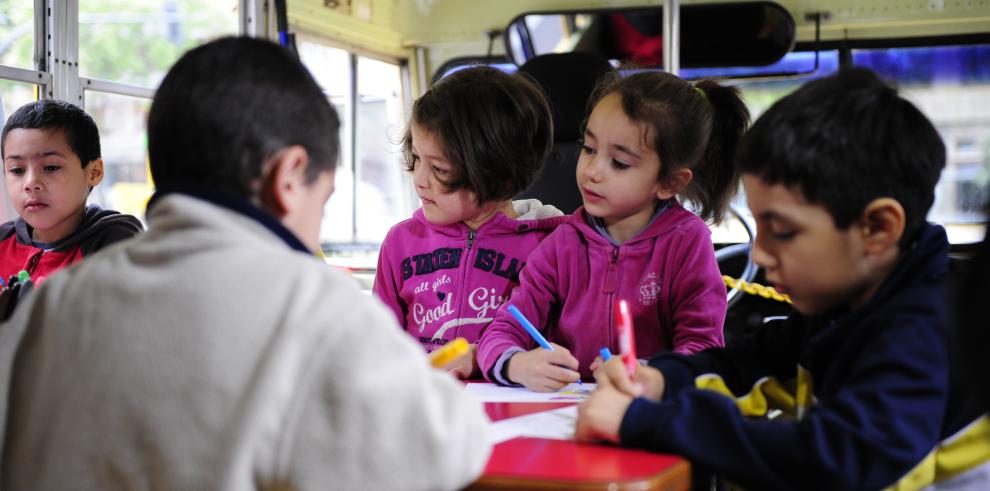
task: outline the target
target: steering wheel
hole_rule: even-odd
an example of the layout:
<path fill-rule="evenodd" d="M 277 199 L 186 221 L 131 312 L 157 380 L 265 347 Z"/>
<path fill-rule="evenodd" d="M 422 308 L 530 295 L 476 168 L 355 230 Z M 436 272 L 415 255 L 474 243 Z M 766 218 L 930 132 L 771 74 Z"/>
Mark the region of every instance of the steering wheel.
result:
<path fill-rule="evenodd" d="M 746 265 L 741 276 L 738 278 L 746 282 L 751 282 L 757 273 L 758 268 L 752 260 L 751 253 L 755 235 L 751 226 L 735 206 L 730 206 L 729 213 L 742 224 L 748 235 L 748 240 L 747 242 L 724 247 L 714 252 L 717 262 L 721 265 L 723 261 L 745 255 L 746 257 Z M 741 299 L 742 290 L 737 286 L 727 291 L 727 308 L 730 308 Z"/>

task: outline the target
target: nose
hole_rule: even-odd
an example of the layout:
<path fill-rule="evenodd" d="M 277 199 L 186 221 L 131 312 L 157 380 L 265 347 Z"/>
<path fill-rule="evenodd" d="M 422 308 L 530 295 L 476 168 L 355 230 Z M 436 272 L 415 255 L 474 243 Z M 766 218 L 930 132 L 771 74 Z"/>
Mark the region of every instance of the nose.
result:
<path fill-rule="evenodd" d="M 601 159 L 599 154 L 590 157 L 583 167 L 582 171 L 585 178 L 591 181 L 596 182 L 600 181 L 603 177 L 602 168 L 600 164 Z"/>
<path fill-rule="evenodd" d="M 753 247 L 751 254 L 753 262 L 758 266 L 770 271 L 776 267 L 776 262 L 772 254 L 769 253 L 765 246 L 764 241 L 762 237 L 766 235 L 758 233 L 754 240 Z"/>
<path fill-rule="evenodd" d="M 28 191 L 36 191 L 41 189 L 42 182 L 40 173 L 29 168 L 25 170 L 24 189 Z"/>
<path fill-rule="evenodd" d="M 417 160 L 414 164 L 413 171 L 413 183 L 416 188 L 424 189 L 428 187 L 429 181 L 429 176 L 422 161 Z"/>

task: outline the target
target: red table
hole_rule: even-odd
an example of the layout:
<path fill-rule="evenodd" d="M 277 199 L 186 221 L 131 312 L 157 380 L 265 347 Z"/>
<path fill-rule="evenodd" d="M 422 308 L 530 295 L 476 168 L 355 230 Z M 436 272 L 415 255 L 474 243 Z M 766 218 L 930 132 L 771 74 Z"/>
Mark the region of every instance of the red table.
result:
<path fill-rule="evenodd" d="M 672 491 L 687 490 L 690 486 L 690 464 L 679 457 L 605 445 L 579 443 L 571 441 L 529 438 L 517 438 L 497 444 L 481 478 L 467 489 L 474 491 L 507 489 L 520 490 L 655 490 Z M 564 407 L 573 403 L 485 403 L 486 410 L 493 421 Z"/>

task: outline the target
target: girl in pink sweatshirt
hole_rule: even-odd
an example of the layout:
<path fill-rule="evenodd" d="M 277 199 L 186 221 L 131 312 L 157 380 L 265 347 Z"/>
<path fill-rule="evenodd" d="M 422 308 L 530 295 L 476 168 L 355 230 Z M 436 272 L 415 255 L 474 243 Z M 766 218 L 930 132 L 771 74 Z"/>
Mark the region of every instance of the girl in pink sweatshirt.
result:
<path fill-rule="evenodd" d="M 559 224 L 567 220 L 558 209 L 535 200 L 511 201 L 531 184 L 550 151 L 553 142 L 551 113 L 541 89 L 521 76 L 507 74 L 487 66 L 461 70 L 438 82 L 414 103 L 412 118 L 403 140 L 407 168 L 413 175 L 415 189 L 423 204 L 413 217 L 391 228 L 381 247 L 373 293 L 392 309 L 400 324 L 430 352 L 460 336 L 472 343 L 471 355 L 449 369 L 460 377 L 478 376 L 474 349 L 482 331 L 514 287 L 531 251 Z"/>
<path fill-rule="evenodd" d="M 603 80 L 590 100 L 591 113 L 584 129 L 584 140 L 576 173 L 584 204 L 532 253 L 510 300 L 557 348 L 553 351 L 541 349 L 505 308 L 500 310 L 483 335 L 476 355 L 485 378 L 505 385 L 523 385 L 536 391 L 551 391 L 592 374 L 593 363 L 601 347 L 618 351 L 613 309 L 617 299 L 626 299 L 634 322 L 635 343 L 642 357 L 665 349 L 687 354 L 723 345 L 722 329 L 726 310 L 726 293 L 705 219 L 719 222 L 739 183 L 731 158 L 750 117 L 736 90 L 706 79 L 693 85 L 671 74 L 643 71 L 623 78 L 615 74 Z M 677 200 L 678 195 L 698 206 L 698 215 L 684 209 Z"/>

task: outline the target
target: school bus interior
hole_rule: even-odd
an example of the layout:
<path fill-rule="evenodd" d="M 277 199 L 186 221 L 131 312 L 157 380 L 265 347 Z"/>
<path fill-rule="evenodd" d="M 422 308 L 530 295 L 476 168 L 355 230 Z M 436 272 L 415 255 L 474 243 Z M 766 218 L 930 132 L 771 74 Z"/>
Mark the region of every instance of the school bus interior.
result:
<path fill-rule="evenodd" d="M 740 88 L 753 117 L 805 82 L 851 65 L 868 66 L 893 82 L 937 125 L 949 155 L 929 219 L 947 226 L 954 256 L 963 260 L 985 233 L 990 165 L 990 2 L 979 0 L 784 0 L 769 2 L 598 0 L 157 0 L 136 3 L 113 0 L 0 0 L 0 96 L 5 114 L 36 97 L 60 98 L 81 104 L 95 118 L 102 136 L 107 178 L 90 198 L 98 204 L 140 216 L 153 187 L 147 172 L 144 129 L 151 98 L 164 73 L 183 51 L 217 36 L 240 33 L 290 41 L 342 116 L 342 153 L 334 195 L 326 207 L 322 235 L 323 249 L 329 263 L 349 270 L 367 289 L 373 276 L 378 246 L 390 226 L 412 215 L 419 204 L 397 149 L 412 101 L 434 81 L 461 67 L 485 63 L 507 71 L 522 70 L 540 81 L 554 102 L 558 139 L 547 171 L 525 196 L 538 195 L 568 211 L 577 205 L 571 159 L 591 77 L 604 58 L 614 65 L 631 60 L 644 67 L 672 71 L 685 78 L 722 77 Z M 747 259 L 751 220 L 742 197 L 734 203 L 738 215 L 712 230 L 726 275 L 763 280 Z M 754 295 L 735 294 L 726 330 L 736 334 L 758 326 L 767 317 L 787 313 L 787 305 Z M 14 214 L 6 197 L 0 197 L 0 219 L 9 220 Z"/>

